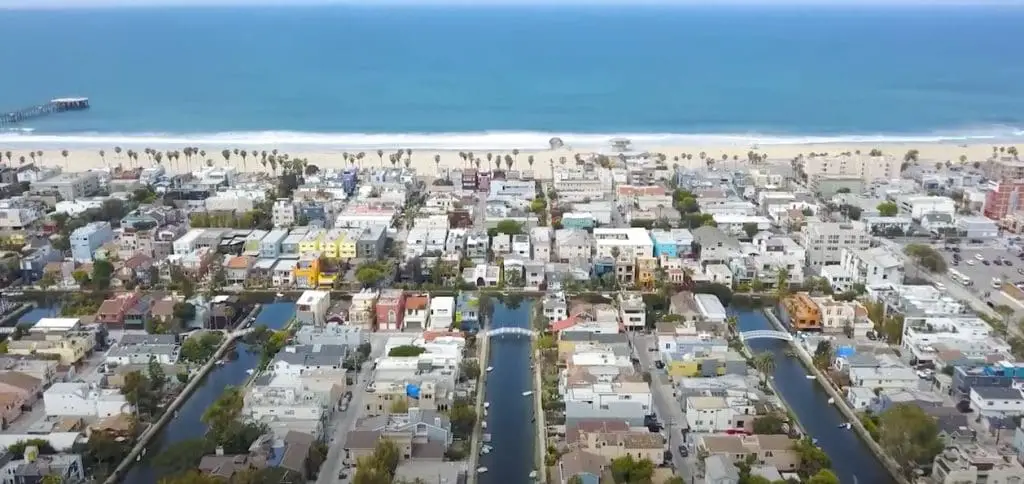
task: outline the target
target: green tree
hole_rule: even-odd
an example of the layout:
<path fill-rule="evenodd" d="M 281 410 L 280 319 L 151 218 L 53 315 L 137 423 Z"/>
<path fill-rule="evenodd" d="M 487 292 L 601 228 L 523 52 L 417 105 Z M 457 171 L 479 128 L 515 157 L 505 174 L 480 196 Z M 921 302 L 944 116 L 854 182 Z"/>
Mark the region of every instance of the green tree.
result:
<path fill-rule="evenodd" d="M 206 409 L 201 418 L 202 422 L 209 426 L 210 437 L 217 443 L 223 443 L 229 439 L 231 430 L 241 413 L 243 406 L 243 394 L 238 387 L 229 386 L 211 406 Z"/>
<path fill-rule="evenodd" d="M 764 351 L 753 357 L 753 365 L 761 374 L 762 384 L 767 384 L 767 381 L 770 375 L 774 373 L 776 367 L 776 363 L 773 354 L 767 351 Z"/>
<path fill-rule="evenodd" d="M 469 439 L 477 420 L 476 412 L 471 402 L 460 400 L 454 403 L 449 412 L 449 418 L 451 423 L 453 436 Z"/>
<path fill-rule="evenodd" d="M 498 233 L 509 235 L 515 235 L 524 233 L 523 230 L 523 225 L 517 221 L 506 219 L 498 222 L 495 228 Z"/>
<path fill-rule="evenodd" d="M 930 464 L 934 458 L 944 447 L 939 435 L 939 429 L 935 420 L 918 407 L 910 404 L 897 404 L 879 415 L 879 444 L 901 467 L 908 478 L 912 477 L 918 467 Z"/>
<path fill-rule="evenodd" d="M 409 403 L 404 399 L 398 399 L 393 401 L 389 409 L 391 413 L 398 414 L 406 414 L 409 410 Z"/>
<path fill-rule="evenodd" d="M 460 365 L 460 372 L 463 377 L 467 379 L 477 379 L 480 374 L 480 366 L 478 361 L 472 360 L 464 360 Z"/>
<path fill-rule="evenodd" d="M 934 273 L 944 273 L 947 269 L 947 265 L 943 256 L 930 245 L 920 244 L 909 244 L 904 249 L 904 253 L 914 259 L 917 264 Z"/>
<path fill-rule="evenodd" d="M 787 422 L 778 412 L 771 412 L 767 414 L 756 418 L 753 423 L 753 433 L 761 435 L 768 435 L 781 434 L 785 433 L 784 427 Z"/>
<path fill-rule="evenodd" d="M 809 478 L 806 482 L 808 484 L 840 484 L 840 481 L 836 475 L 831 471 L 827 469 L 823 469 L 818 472 Z"/>
<path fill-rule="evenodd" d="M 389 439 L 381 439 L 377 443 L 372 454 L 358 460 L 356 473 L 353 477 L 353 484 L 391 484 L 401 457 L 400 452 L 396 444 Z"/>
<path fill-rule="evenodd" d="M 183 440 L 172 444 L 154 457 L 154 465 L 166 474 L 179 474 L 197 467 L 203 456 L 215 451 L 215 446 L 205 438 Z"/>
<path fill-rule="evenodd" d="M 104 290 L 110 288 L 111 279 L 114 269 L 113 265 L 109 261 L 103 260 L 94 260 L 90 279 L 94 289 Z"/>
<path fill-rule="evenodd" d="M 401 345 L 390 349 L 388 356 L 393 357 L 413 357 L 418 356 L 427 350 L 424 348 L 413 345 Z"/>
<path fill-rule="evenodd" d="M 748 238 L 751 238 L 758 233 L 759 229 L 757 223 L 745 223 L 742 225 L 742 229 L 746 234 Z"/>
<path fill-rule="evenodd" d="M 51 474 L 44 476 L 40 482 L 40 484 L 63 484 L 65 480 L 61 476 L 54 474 Z"/>
<path fill-rule="evenodd" d="M 150 385 L 150 390 L 157 393 L 162 392 L 167 382 L 167 377 L 162 365 L 157 360 L 155 356 L 151 355 L 148 363 L 147 374 Z"/>
<path fill-rule="evenodd" d="M 377 262 L 370 262 L 360 265 L 355 274 L 357 280 L 365 287 L 371 287 L 376 286 L 379 282 L 385 278 L 385 269 L 383 265 Z"/>
<path fill-rule="evenodd" d="M 635 460 L 633 456 L 628 455 L 612 460 L 610 467 L 611 472 L 614 482 L 618 484 L 635 484 L 650 483 L 653 475 L 654 465 L 649 459 Z"/>
<path fill-rule="evenodd" d="M 892 202 L 884 202 L 879 204 L 876 208 L 881 216 L 885 217 L 889 217 L 896 216 L 898 212 L 898 207 L 896 203 Z"/>
<path fill-rule="evenodd" d="M 146 376 L 140 371 L 134 371 L 124 375 L 124 379 L 120 391 L 125 397 L 128 403 L 136 406 L 137 411 L 140 416 L 155 416 L 159 410 L 158 405 L 159 396 L 152 391 L 153 385 Z"/>
<path fill-rule="evenodd" d="M 798 441 L 794 445 L 794 449 L 799 457 L 800 461 L 798 472 L 803 476 L 812 476 L 823 470 L 827 469 L 831 467 L 831 459 L 807 437 Z"/>
<path fill-rule="evenodd" d="M 208 331 L 200 334 L 191 336 L 185 339 L 181 346 L 180 355 L 181 360 L 187 363 L 202 365 L 211 359 L 222 342 L 223 338 L 222 334 L 218 332 Z"/>

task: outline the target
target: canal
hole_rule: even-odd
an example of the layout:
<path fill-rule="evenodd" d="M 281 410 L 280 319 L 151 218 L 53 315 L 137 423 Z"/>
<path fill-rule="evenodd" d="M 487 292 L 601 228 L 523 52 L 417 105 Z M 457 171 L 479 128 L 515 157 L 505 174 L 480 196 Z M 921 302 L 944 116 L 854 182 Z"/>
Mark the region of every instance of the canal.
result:
<path fill-rule="evenodd" d="M 854 431 L 838 427 L 847 421 L 837 409 L 828 403 L 829 396 L 815 379 L 806 378 L 808 371 L 797 357 L 787 355 L 789 342 L 770 339 L 749 340 L 748 345 L 755 354 L 766 351 L 772 354 L 775 362 L 774 383 L 780 395 L 795 415 L 807 434 L 816 439 L 821 449 L 830 457 L 833 471 L 843 484 L 891 484 L 896 482 Z M 768 330 L 776 329 L 760 311 L 742 311 L 737 313 L 739 331 Z"/>
<path fill-rule="evenodd" d="M 243 344 L 237 344 L 237 358 L 227 361 L 224 365 L 216 367 L 209 373 L 203 385 L 197 389 L 181 407 L 178 416 L 165 427 L 160 435 L 147 450 L 147 456 L 130 470 L 123 482 L 132 483 L 156 483 L 162 475 L 152 465 L 152 458 L 171 445 L 183 440 L 201 438 L 206 432 L 207 426 L 200 421 L 203 414 L 221 394 L 226 387 L 242 385 L 249 376 L 247 370 L 255 368 L 260 360 L 259 352 Z M 253 326 L 264 325 L 272 329 L 281 329 L 295 314 L 295 303 L 279 302 L 264 304 Z"/>
<path fill-rule="evenodd" d="M 490 446 L 494 449 L 490 454 L 480 456 L 479 465 L 488 468 L 488 472 L 478 475 L 479 484 L 517 484 L 530 482 L 529 474 L 534 468 L 534 456 L 535 428 L 533 424 L 533 397 L 521 395 L 526 391 L 533 390 L 533 375 L 530 367 L 531 339 L 523 336 L 504 335 L 491 338 L 487 366 L 495 367 L 486 380 L 485 401 L 489 403 L 488 416 L 484 419 L 489 426 L 482 432 L 491 434 Z M 507 327 L 530 328 L 532 301 L 527 299 L 509 306 L 495 298 L 493 304 L 493 310 L 487 330 Z"/>

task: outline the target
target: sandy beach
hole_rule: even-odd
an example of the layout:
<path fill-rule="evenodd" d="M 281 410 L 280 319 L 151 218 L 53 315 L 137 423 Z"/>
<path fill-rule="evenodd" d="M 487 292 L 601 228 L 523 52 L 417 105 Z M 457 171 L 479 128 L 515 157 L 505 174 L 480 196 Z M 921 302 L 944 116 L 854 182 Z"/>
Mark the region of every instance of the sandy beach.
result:
<path fill-rule="evenodd" d="M 901 160 L 909 150 L 918 150 L 919 163 L 959 163 L 963 156 L 968 164 L 992 157 L 994 146 L 1010 147 L 1006 145 L 979 144 L 961 145 L 949 143 L 826 143 L 822 144 L 778 144 L 758 146 L 714 145 L 635 146 L 626 154 L 647 152 L 665 154 L 667 165 L 696 169 L 706 166 L 706 160 L 714 160 L 716 165 L 729 169 L 741 169 L 748 166 L 748 152 L 759 153 L 769 163 L 787 163 L 795 157 L 818 153 L 836 154 L 860 152 L 865 155 L 875 148 Z M 517 155 L 511 150 L 477 150 L 473 151 L 413 149 L 410 156 L 403 151 L 401 165 L 408 164 L 422 174 L 434 175 L 447 169 L 477 166 L 468 157 L 479 161 L 482 169 L 493 168 L 498 157 L 502 159 L 502 169 L 506 168 L 505 157 L 511 155 L 515 170 L 529 170 L 531 157 L 535 178 L 551 177 L 551 165 L 559 166 L 563 159 L 571 166 L 576 155 L 586 157 L 596 152 L 592 149 L 580 150 L 522 149 Z M 0 147 L 0 154 L 6 164 L 10 152 L 10 165 L 34 162 L 44 165 L 56 165 L 71 171 L 81 171 L 121 165 L 131 167 L 133 163 L 126 155 L 128 148 L 123 148 L 119 156 L 112 147 L 14 147 Z M 261 155 L 250 148 L 245 159 L 234 152 L 236 147 L 199 145 L 198 149 L 206 151 L 206 156 L 194 155 L 188 164 L 183 154 L 175 161 L 169 161 L 166 152 L 184 149 L 180 146 L 152 146 L 154 150 L 162 152 L 162 165 L 174 172 L 193 170 L 211 160 L 216 167 L 228 164 L 244 171 L 270 171 L 261 164 Z M 293 151 L 278 149 L 277 159 L 287 154 L 290 159 L 302 158 L 323 169 L 350 166 L 352 162 L 361 167 L 391 166 L 390 155 L 399 151 L 391 146 L 379 157 L 376 150 L 304 149 Z M 155 158 L 144 154 L 144 147 L 130 147 L 139 153 L 137 165 L 148 166 L 155 164 Z M 232 152 L 226 161 L 222 153 L 225 148 Z M 364 153 L 362 159 L 356 160 L 356 153 Z M 615 156 L 610 148 L 602 153 Z M 38 154 L 34 158 L 29 154 L 34 151 Z M 61 155 L 66 148 L 67 158 Z"/>

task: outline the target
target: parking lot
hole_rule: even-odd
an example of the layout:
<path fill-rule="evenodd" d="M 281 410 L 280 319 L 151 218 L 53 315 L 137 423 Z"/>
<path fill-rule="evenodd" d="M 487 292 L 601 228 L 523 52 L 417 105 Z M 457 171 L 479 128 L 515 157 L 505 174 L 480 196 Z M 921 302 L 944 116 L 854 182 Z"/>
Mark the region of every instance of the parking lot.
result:
<path fill-rule="evenodd" d="M 1015 282 L 1024 281 L 1024 262 L 1018 257 L 1018 253 L 1007 249 L 997 249 L 993 248 L 977 249 L 961 247 L 959 253 L 938 248 L 944 256 L 950 269 L 954 269 L 972 280 L 976 289 L 983 292 L 992 289 L 991 283 L 995 277 L 1003 281 Z M 960 254 L 961 259 L 958 263 L 953 256 Z"/>

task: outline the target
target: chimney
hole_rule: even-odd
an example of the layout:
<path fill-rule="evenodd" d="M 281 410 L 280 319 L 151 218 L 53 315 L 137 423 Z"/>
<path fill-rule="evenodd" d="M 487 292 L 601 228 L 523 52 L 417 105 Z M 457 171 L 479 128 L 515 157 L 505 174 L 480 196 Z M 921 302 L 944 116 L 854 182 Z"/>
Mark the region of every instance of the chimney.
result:
<path fill-rule="evenodd" d="M 222 446 L 217 446 L 215 450 L 215 455 L 218 456 L 224 456 L 225 452 L 224 451 L 224 447 Z"/>

